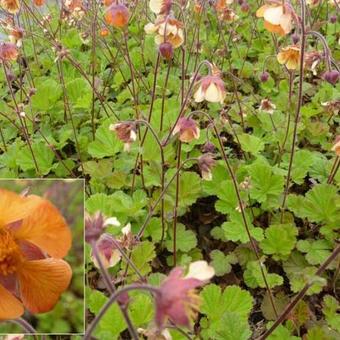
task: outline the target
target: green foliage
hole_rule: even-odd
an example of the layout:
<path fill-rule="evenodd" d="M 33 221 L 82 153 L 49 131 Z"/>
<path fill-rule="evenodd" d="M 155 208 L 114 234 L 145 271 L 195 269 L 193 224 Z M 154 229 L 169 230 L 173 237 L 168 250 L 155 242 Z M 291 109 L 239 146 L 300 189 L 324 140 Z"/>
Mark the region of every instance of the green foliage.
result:
<path fill-rule="evenodd" d="M 230 254 L 226 256 L 225 256 L 223 252 L 218 250 L 213 250 L 210 254 L 210 258 L 212 259 L 211 264 L 214 267 L 216 276 L 222 276 L 230 272 L 232 268 L 231 264 L 235 264 L 237 263 L 237 259 L 235 255 L 234 254 Z"/>

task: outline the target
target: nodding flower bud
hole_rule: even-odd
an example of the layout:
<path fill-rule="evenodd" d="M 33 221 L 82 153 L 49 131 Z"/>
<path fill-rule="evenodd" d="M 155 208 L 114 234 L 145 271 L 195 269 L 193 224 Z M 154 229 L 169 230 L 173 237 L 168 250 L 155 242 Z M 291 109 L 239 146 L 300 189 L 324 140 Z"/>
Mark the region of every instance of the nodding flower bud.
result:
<path fill-rule="evenodd" d="M 212 180 L 212 173 L 211 171 L 214 166 L 216 162 L 214 159 L 212 154 L 208 153 L 204 154 L 198 159 L 198 165 L 201 172 L 202 178 L 205 180 Z"/>
<path fill-rule="evenodd" d="M 181 117 L 178 121 L 172 133 L 174 135 L 179 134 L 179 140 L 182 142 L 188 143 L 192 141 L 194 139 L 199 139 L 200 134 L 200 130 L 195 121 L 191 118 L 189 118 Z"/>
<path fill-rule="evenodd" d="M 243 2 L 241 6 L 241 10 L 243 13 L 247 13 L 249 11 L 250 7 L 248 3 L 247 2 Z"/>
<path fill-rule="evenodd" d="M 241 5 L 244 3 L 244 0 L 238 0 L 238 4 Z"/>
<path fill-rule="evenodd" d="M 298 34 L 294 33 L 295 34 L 292 34 L 291 38 L 294 45 L 295 45 L 299 42 L 300 38 Z"/>
<path fill-rule="evenodd" d="M 162 57 L 168 61 L 172 59 L 174 54 L 174 50 L 172 44 L 168 42 L 164 42 L 159 45 L 159 52 Z"/>
<path fill-rule="evenodd" d="M 137 131 L 136 124 L 133 122 L 120 122 L 122 123 L 112 124 L 109 127 L 110 130 L 115 132 L 117 135 L 118 139 L 120 139 L 124 144 L 124 151 L 129 151 L 130 149 L 131 144 L 136 141 L 137 137 Z"/>
<path fill-rule="evenodd" d="M 330 71 L 326 71 L 323 76 L 324 79 L 331 84 L 334 85 L 338 82 L 340 75 L 340 73 L 338 71 L 334 70 Z"/>
<path fill-rule="evenodd" d="M 337 22 L 337 16 L 336 15 L 332 15 L 329 20 L 331 20 L 329 21 L 333 24 Z"/>
<path fill-rule="evenodd" d="M 260 77 L 260 81 L 263 82 L 267 82 L 269 78 L 269 73 L 265 71 L 261 73 Z"/>
<path fill-rule="evenodd" d="M 209 142 L 207 142 L 203 145 L 201 150 L 202 150 L 203 153 L 214 153 L 216 148 L 215 149 L 215 145 L 211 142 L 207 141 Z"/>

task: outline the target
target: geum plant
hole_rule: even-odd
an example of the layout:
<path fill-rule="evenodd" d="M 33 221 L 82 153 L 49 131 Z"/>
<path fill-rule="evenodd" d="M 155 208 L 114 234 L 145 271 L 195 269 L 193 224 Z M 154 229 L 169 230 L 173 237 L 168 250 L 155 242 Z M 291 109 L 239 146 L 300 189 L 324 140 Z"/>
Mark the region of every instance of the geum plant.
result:
<path fill-rule="evenodd" d="M 224 339 L 273 338 L 334 339 L 338 337 L 336 291 L 339 269 L 338 225 L 339 142 L 338 133 L 339 87 L 337 13 L 339 9 L 338 1 L 268 1 L 262 4 L 251 1 L 119 1 L 62 1 L 60 7 L 41 1 L 2 1 L 1 5 L 6 14 L 3 25 L 7 40 L 1 43 L 0 54 L 3 72 L 0 137 L 2 141 L 1 176 L 84 176 L 87 180 L 87 243 L 89 326 L 85 337 L 109 338 L 122 336 L 139 337 Z M 206 284 L 199 295 L 196 290 Z"/>

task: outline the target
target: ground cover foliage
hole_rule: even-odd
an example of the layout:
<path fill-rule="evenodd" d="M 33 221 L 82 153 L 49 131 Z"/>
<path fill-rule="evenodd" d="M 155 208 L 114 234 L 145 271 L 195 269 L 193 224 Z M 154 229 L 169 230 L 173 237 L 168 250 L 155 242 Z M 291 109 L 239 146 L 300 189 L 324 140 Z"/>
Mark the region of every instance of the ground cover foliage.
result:
<path fill-rule="evenodd" d="M 2 55 L 0 118 L 0 177 L 80 177 L 86 179 L 88 244 L 86 250 L 87 338 L 110 339 L 115 338 L 232 339 L 335 339 L 339 338 L 339 218 L 339 142 L 338 138 L 339 84 L 338 80 L 339 40 L 338 4 L 333 1 L 272 1 L 259 11 L 264 3 L 255 1 L 112 1 L 65 1 L 62 7 L 41 1 L 28 2 L 20 1 L 21 11 L 14 14 L 14 23 L 3 22 L 4 41 L 10 39 L 19 46 Z M 171 269 L 181 266 L 185 273 L 189 265 L 203 260 L 213 267 L 215 276 L 197 282 L 196 292 L 176 292 L 186 279 L 169 280 Z M 184 317 L 178 321 L 163 304 L 159 294 L 165 281 L 174 293 L 169 300 Z M 118 300 L 101 316 L 100 310 L 116 293 Z M 23 37 L 9 34 L 19 27 L 24 30 Z M 161 312 L 169 317 L 159 322 Z"/>

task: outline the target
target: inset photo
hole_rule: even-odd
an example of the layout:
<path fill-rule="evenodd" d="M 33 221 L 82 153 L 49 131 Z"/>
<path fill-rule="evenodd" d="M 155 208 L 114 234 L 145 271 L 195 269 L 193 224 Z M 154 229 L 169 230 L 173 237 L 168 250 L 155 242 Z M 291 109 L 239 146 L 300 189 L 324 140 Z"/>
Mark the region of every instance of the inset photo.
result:
<path fill-rule="evenodd" d="M 49 180 L 51 179 L 13 180 L 0 180 L 0 335 L 29 333 L 40 334 L 84 334 L 84 196 L 84 181 L 71 179 Z"/>

